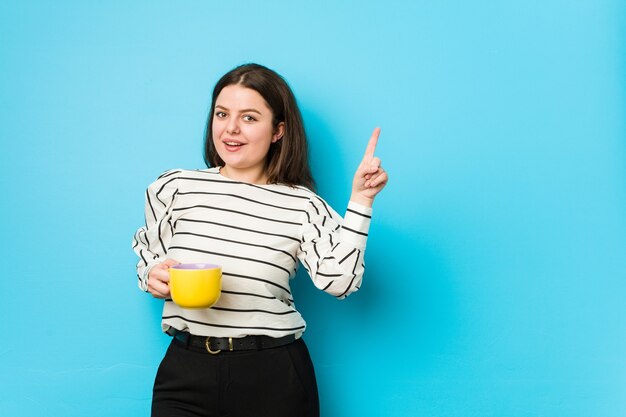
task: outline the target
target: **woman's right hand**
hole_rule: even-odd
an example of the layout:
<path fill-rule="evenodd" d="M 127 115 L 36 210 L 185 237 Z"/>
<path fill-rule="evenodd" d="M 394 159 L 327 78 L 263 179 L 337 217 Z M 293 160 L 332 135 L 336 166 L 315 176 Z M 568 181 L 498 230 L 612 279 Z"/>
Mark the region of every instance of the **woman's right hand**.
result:
<path fill-rule="evenodd" d="M 148 277 L 148 292 L 152 294 L 156 298 L 164 299 L 170 297 L 169 280 L 169 273 L 168 269 L 172 266 L 179 264 L 178 260 L 168 259 L 163 262 L 153 267 L 150 271 Z"/>

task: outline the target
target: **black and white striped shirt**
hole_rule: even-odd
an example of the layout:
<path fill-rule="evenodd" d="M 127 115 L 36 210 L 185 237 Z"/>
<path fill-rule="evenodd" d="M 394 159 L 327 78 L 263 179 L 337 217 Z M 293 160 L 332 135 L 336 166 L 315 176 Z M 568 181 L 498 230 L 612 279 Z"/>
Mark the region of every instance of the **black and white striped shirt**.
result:
<path fill-rule="evenodd" d="M 180 308 L 170 300 L 165 301 L 162 320 L 163 331 L 172 327 L 198 335 L 221 337 L 237 337 L 262 334 L 277 337 L 289 334 L 301 335 L 307 325 L 295 307 L 289 285 L 296 272 L 299 259 L 317 287 L 341 299 L 359 288 L 364 270 L 364 252 L 372 209 L 353 202 L 349 203 L 343 219 L 317 195 L 306 188 L 281 185 L 258 185 L 239 182 L 222 176 L 217 167 L 205 170 L 174 170 L 163 173 L 146 191 L 146 225 L 138 229 L 133 240 L 133 249 L 140 258 L 137 267 L 140 288 L 147 292 L 147 274 L 150 268 L 168 258 L 184 263 L 199 262 L 223 265 L 222 293 L 218 302 L 209 309 L 192 310 Z"/>

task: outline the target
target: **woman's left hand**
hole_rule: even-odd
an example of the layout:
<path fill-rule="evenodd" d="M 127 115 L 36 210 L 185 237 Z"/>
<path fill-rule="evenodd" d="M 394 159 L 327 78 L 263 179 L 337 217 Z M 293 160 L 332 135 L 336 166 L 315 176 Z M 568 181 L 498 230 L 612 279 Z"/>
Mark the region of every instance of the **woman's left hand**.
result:
<path fill-rule="evenodd" d="M 363 158 L 356 171 L 353 181 L 351 200 L 366 206 L 371 207 L 376 196 L 385 186 L 388 181 L 388 177 L 386 171 L 382 168 L 380 159 L 374 155 L 380 132 L 380 128 L 375 128 L 369 141 Z"/>

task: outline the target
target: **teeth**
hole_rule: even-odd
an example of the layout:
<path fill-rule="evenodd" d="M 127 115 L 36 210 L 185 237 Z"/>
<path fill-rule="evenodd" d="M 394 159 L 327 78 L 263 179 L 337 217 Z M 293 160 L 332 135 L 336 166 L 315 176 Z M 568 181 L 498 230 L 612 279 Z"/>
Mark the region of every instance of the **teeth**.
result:
<path fill-rule="evenodd" d="M 242 144 L 235 142 L 225 142 L 226 145 L 233 146 L 239 146 Z"/>

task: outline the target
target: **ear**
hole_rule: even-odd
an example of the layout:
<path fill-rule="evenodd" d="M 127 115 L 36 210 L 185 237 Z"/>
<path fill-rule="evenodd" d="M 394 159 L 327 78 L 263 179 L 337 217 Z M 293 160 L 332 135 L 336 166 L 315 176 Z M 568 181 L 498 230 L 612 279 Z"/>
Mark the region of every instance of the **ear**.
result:
<path fill-rule="evenodd" d="M 280 122 L 274 130 L 272 139 L 272 143 L 276 143 L 277 142 L 284 136 L 285 128 L 285 124 L 284 122 Z"/>

